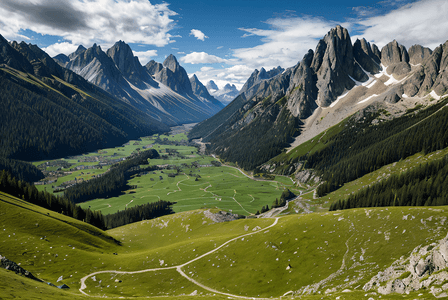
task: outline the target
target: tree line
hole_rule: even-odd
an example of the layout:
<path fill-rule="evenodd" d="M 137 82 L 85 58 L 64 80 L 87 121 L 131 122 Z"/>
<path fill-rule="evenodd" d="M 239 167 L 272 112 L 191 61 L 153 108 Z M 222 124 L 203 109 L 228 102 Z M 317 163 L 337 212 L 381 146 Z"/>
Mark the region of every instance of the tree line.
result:
<path fill-rule="evenodd" d="M 238 126 L 229 129 L 219 135 L 215 135 L 211 140 L 211 146 L 210 151 L 217 154 L 222 160 L 236 163 L 240 167 L 247 170 L 252 170 L 273 157 L 281 153 L 284 148 L 288 146 L 291 138 L 298 133 L 299 120 L 290 113 L 286 106 L 283 106 L 278 102 L 269 105 L 270 97 L 265 100 L 267 106 L 264 109 L 251 123 L 243 127 Z M 235 121 L 243 118 L 246 111 L 242 110 L 232 117 Z"/>
<path fill-rule="evenodd" d="M 59 197 L 45 191 L 39 192 L 35 186 L 22 180 L 18 180 L 5 170 L 1 170 L 0 173 L 0 191 L 4 192 L 8 194 L 52 211 L 66 215 L 75 219 L 83 221 L 103 230 L 107 229 L 106 228 L 103 215 L 97 211 L 92 211 L 89 209 L 84 209 L 65 198 Z"/>
<path fill-rule="evenodd" d="M 142 165 L 148 165 L 148 159 L 159 158 L 159 153 L 153 149 L 149 149 L 138 154 L 122 162 L 113 165 L 108 172 L 104 173 L 101 177 L 95 178 L 75 185 L 66 189 L 64 193 L 65 197 L 74 203 L 78 203 L 83 202 L 97 198 L 104 198 L 118 196 L 125 188 L 126 190 L 127 183 L 131 176 L 141 172 L 157 170 L 157 166 L 150 166 L 143 168 L 139 167 Z"/>
<path fill-rule="evenodd" d="M 160 200 L 157 202 L 140 205 L 112 214 L 104 215 L 99 211 L 92 211 L 88 208 L 84 209 L 64 197 L 59 197 L 45 191 L 39 192 L 35 186 L 24 181 L 18 180 L 5 170 L 0 171 L 0 191 L 52 211 L 57 212 L 92 225 L 102 230 L 110 229 L 143 220 L 147 220 L 174 213 L 171 206 L 176 203 Z"/>
<path fill-rule="evenodd" d="M 330 207 L 330 211 L 337 210 L 364 207 L 403 206 L 433 206 L 448 205 L 448 155 L 442 159 L 421 165 L 413 169 L 398 175 L 395 174 L 390 177 L 349 196 L 347 199 L 338 200 L 332 203 Z"/>
<path fill-rule="evenodd" d="M 135 206 L 118 212 L 113 214 L 109 214 L 104 216 L 105 222 L 106 227 L 109 229 L 144 220 L 147 220 L 159 217 L 165 215 L 174 213 L 171 206 L 176 203 L 168 202 L 170 201 L 158 200 L 160 201 Z"/>
<path fill-rule="evenodd" d="M 323 149 L 300 159 L 306 161 L 306 167 L 320 171 L 325 182 L 318 187 L 317 194 L 322 196 L 339 188 L 345 183 L 352 181 L 380 168 L 385 165 L 404 159 L 419 152 L 426 153 L 446 148 L 448 144 L 448 109 L 443 107 L 448 103 L 447 99 L 416 113 L 411 113 L 377 125 L 372 125 L 371 122 L 378 117 L 378 113 L 366 114 L 364 122 L 348 122 L 344 130 L 330 139 L 327 146 Z"/>

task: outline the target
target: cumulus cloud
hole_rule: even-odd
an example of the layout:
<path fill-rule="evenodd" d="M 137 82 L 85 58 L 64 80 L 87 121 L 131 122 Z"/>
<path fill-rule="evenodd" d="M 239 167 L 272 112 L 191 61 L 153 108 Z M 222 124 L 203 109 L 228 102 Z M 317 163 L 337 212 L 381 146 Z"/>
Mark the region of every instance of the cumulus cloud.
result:
<path fill-rule="evenodd" d="M 251 48 L 245 48 L 235 49 L 233 54 L 241 63 L 254 69 L 263 67 L 270 68 L 278 66 L 291 67 L 301 60 L 304 54 L 310 49 L 314 49 L 318 40 L 322 38 L 329 30 L 338 23 L 320 18 L 306 16 L 302 17 L 276 18 L 265 21 L 270 25 L 270 29 L 244 28 L 239 29 L 245 32 L 243 37 L 250 36 L 257 36 L 261 37 L 262 44 Z"/>
<path fill-rule="evenodd" d="M 207 64 L 222 63 L 227 61 L 217 56 L 211 55 L 204 52 L 193 52 L 191 53 L 186 55 L 180 58 L 180 61 L 185 63 L 196 64 Z"/>
<path fill-rule="evenodd" d="M 419 44 L 433 49 L 441 43 L 445 42 L 447 38 L 448 26 L 448 2 L 445 0 L 422 0 L 420 1 L 406 4 L 381 16 L 375 16 L 358 21 L 358 24 L 365 26 L 363 32 L 352 38 L 365 37 L 368 41 L 376 43 L 380 47 L 395 39 L 400 43 L 408 47 L 414 44 Z"/>
<path fill-rule="evenodd" d="M 164 46 L 172 41 L 169 32 L 174 27 L 174 22 L 172 18 L 176 13 L 170 10 L 167 3 L 153 5 L 147 0 L 73 0 L 69 1 L 51 0 L 3 0 L 0 9 L 0 16 L 1 22 L 0 33 L 10 39 L 18 38 L 24 30 L 30 30 L 45 35 L 61 36 L 66 41 L 73 44 L 80 44 L 89 45 L 95 42 L 101 44 L 111 44 L 120 39 L 130 43 L 139 43 Z"/>
<path fill-rule="evenodd" d="M 146 65 L 151 59 L 151 57 L 155 57 L 159 54 L 157 54 L 157 50 L 148 50 L 146 51 L 133 51 L 134 56 L 137 56 L 139 60 L 142 65 Z"/>
<path fill-rule="evenodd" d="M 248 66 L 242 65 L 234 65 L 234 66 L 219 68 L 215 68 L 207 66 L 200 69 L 200 71 L 194 72 L 199 79 L 199 80 L 205 84 L 212 80 L 213 80 L 221 90 L 227 83 L 234 84 L 239 89 L 241 89 L 247 79 L 251 74 L 254 70 Z"/>
<path fill-rule="evenodd" d="M 76 50 L 78 46 L 74 44 L 66 42 L 61 42 L 63 43 L 58 43 L 54 44 L 42 49 L 43 50 L 49 55 L 52 57 L 62 53 L 68 55 L 76 51 Z"/>
<path fill-rule="evenodd" d="M 196 29 L 192 29 L 190 32 L 190 35 L 192 35 L 198 39 L 199 40 L 204 41 L 206 37 L 207 38 L 209 37 L 207 36 L 202 32 L 201 31 Z"/>

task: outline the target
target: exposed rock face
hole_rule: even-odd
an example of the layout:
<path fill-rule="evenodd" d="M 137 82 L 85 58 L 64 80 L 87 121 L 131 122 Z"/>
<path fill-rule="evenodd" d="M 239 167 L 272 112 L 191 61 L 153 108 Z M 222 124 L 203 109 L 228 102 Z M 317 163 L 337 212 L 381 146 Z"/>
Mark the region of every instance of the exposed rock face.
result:
<path fill-rule="evenodd" d="M 386 66 L 388 66 L 392 64 L 397 64 L 401 62 L 409 62 L 409 57 L 408 53 L 406 49 L 403 45 L 397 44 L 399 43 L 395 40 L 394 40 L 383 47 L 381 51 L 381 63 L 385 65 Z"/>
<path fill-rule="evenodd" d="M 68 56 L 64 54 L 58 54 L 57 56 L 53 57 L 54 60 L 60 64 L 60 65 L 65 67 L 65 66 L 70 60 Z"/>
<path fill-rule="evenodd" d="M 128 103 L 144 112 L 151 118 L 172 126 L 182 123 L 191 123 L 201 121 L 211 116 L 221 109 L 223 105 L 212 97 L 198 97 L 193 93 L 190 81 L 185 70 L 179 65 L 175 57 L 171 55 L 165 60 L 164 65 L 151 61 L 144 68 L 140 63 L 138 58 L 134 56 L 131 49 L 126 43 L 119 41 L 105 53 L 100 47 L 95 44 L 90 49 L 79 48 L 73 55 L 68 56 L 72 58 L 65 66 L 80 75 L 92 83 L 112 94 L 121 100 Z"/>
<path fill-rule="evenodd" d="M 115 43 L 114 46 L 107 50 L 107 54 L 112 60 L 127 80 L 137 86 L 142 86 L 142 81 L 146 82 L 153 86 L 157 86 L 157 84 L 148 73 L 140 63 L 137 57 L 134 56 L 131 48 L 125 43 L 121 41 Z"/>
<path fill-rule="evenodd" d="M 353 51 L 354 57 L 359 64 L 367 71 L 373 74 L 375 74 L 381 71 L 380 58 L 376 55 L 374 53 L 370 44 L 364 39 L 360 39 L 362 40 L 357 39 L 353 46 Z"/>
<path fill-rule="evenodd" d="M 256 70 L 253 72 L 242 88 L 240 92 L 247 99 L 251 98 L 261 90 L 267 86 L 266 81 L 282 73 L 285 70 L 279 66 L 267 72 L 263 67 L 260 71 Z"/>
<path fill-rule="evenodd" d="M 209 93 L 207 89 L 199 80 L 196 75 L 194 75 L 190 78 L 190 82 L 192 90 L 195 96 L 202 97 L 206 99 L 209 99 L 213 98 Z"/>
<path fill-rule="evenodd" d="M 410 47 L 408 52 L 410 60 L 409 59 L 410 64 L 415 65 L 423 63 L 432 53 L 432 50 L 428 48 L 418 45 L 414 45 Z"/>
<path fill-rule="evenodd" d="M 89 81 L 105 90 L 119 95 L 115 86 L 115 85 L 119 84 L 122 79 L 122 73 L 116 68 L 112 59 L 95 43 L 92 47 L 82 52 L 69 62 L 66 66 L 69 69 L 75 72 L 85 78 Z"/>
<path fill-rule="evenodd" d="M 222 211 L 217 212 L 219 213 L 213 213 L 209 211 L 211 210 L 206 210 L 205 212 L 204 210 L 204 215 L 211 220 L 216 223 L 226 222 L 233 221 L 239 219 L 245 218 L 246 217 L 237 214 L 233 214 L 228 212 Z"/>
<path fill-rule="evenodd" d="M 369 78 L 363 71 L 359 65 L 354 62 L 353 49 L 348 31 L 340 26 L 331 29 L 329 33 L 319 42 L 316 48 L 311 67 L 317 75 L 317 87 L 318 89 L 317 102 L 320 106 L 325 107 L 329 106 L 334 100 L 346 90 L 351 89 L 355 84 L 354 80 L 361 81 L 365 81 Z"/>
<path fill-rule="evenodd" d="M 37 278 L 29 272 L 18 265 L 14 262 L 0 255 L 0 267 L 14 272 L 17 274 L 22 275 L 28 278 L 38 281 L 43 281 Z"/>
<path fill-rule="evenodd" d="M 387 71 L 389 74 L 404 75 L 411 71 L 411 67 L 409 64 L 409 55 L 406 49 L 403 45 L 397 44 L 399 43 L 395 40 L 382 47 L 381 54 L 381 63 L 387 67 Z"/>
<path fill-rule="evenodd" d="M 445 283 L 448 279 L 448 236 L 438 242 L 425 246 L 419 246 L 414 249 L 408 258 L 402 257 L 396 261 L 388 268 L 382 272 L 380 272 L 364 285 L 363 289 L 366 291 L 374 289 L 382 294 L 399 293 L 404 293 L 417 290 L 424 288 L 429 289 L 432 294 L 437 297 L 448 297 L 448 284 Z"/>
<path fill-rule="evenodd" d="M 185 69 L 180 66 L 175 56 L 171 54 L 167 57 L 163 63 L 164 68 L 160 72 L 155 74 L 156 79 L 173 90 L 183 95 L 194 95 L 191 86 L 190 81 L 186 72 Z"/>
<path fill-rule="evenodd" d="M 59 65 L 47 54 L 40 49 L 40 48 L 35 45 L 30 44 L 26 44 L 25 42 L 18 43 L 13 41 L 12 43 L 13 48 L 20 52 L 27 60 L 31 62 L 33 69 L 35 75 L 40 76 L 51 77 L 52 74 L 60 73 L 61 69 Z"/>
<path fill-rule="evenodd" d="M 79 45 L 81 46 L 78 46 L 77 50 L 69 55 L 68 58 L 71 60 L 83 52 L 87 50 L 83 45 Z"/>
<path fill-rule="evenodd" d="M 288 138 L 283 144 L 289 143 L 294 139 L 292 146 L 296 146 L 337 123 L 363 107 L 376 103 L 396 104 L 406 98 L 417 97 L 419 101 L 427 101 L 421 98 L 430 96 L 438 100 L 440 96 L 448 94 L 448 42 L 432 51 L 418 45 L 411 47 L 410 53 L 396 41 L 391 42 L 379 50 L 377 46 L 369 43 L 364 39 L 358 40 L 352 45 L 348 31 L 339 25 L 329 31 L 318 43 L 314 51 L 310 50 L 297 65 L 282 71 L 277 67 L 273 72 L 263 69 L 254 71 L 244 85 L 239 95 L 217 115 L 193 128 L 191 134 L 196 138 L 203 137 L 205 142 L 212 142 L 210 149 L 219 155 L 231 157 L 237 150 L 230 145 L 247 142 L 254 134 L 244 136 L 244 130 L 250 131 L 250 127 L 261 119 L 268 122 L 275 120 L 271 125 L 277 124 L 280 111 L 292 115 L 300 126 L 296 132 L 284 130 L 278 132 Z M 259 152 L 268 151 L 261 145 L 257 145 Z M 223 141 L 232 137 L 232 143 L 228 140 L 226 145 Z M 303 136 L 296 136 L 299 130 Z M 257 167 L 263 166 L 266 161 Z M 275 108 L 269 106 L 275 104 Z"/>
<path fill-rule="evenodd" d="M 154 60 L 150 60 L 145 66 L 149 74 L 154 76 L 155 74 L 159 72 L 163 69 L 163 65 L 160 63 L 154 61 Z"/>
<path fill-rule="evenodd" d="M 310 49 L 300 63 L 294 67 L 291 71 L 289 90 L 290 95 L 287 104 L 288 108 L 294 116 L 301 118 L 305 118 L 311 115 L 313 111 L 317 108 L 317 103 L 314 101 L 318 98 L 317 76 L 311 66 L 314 56 L 314 52 Z"/>

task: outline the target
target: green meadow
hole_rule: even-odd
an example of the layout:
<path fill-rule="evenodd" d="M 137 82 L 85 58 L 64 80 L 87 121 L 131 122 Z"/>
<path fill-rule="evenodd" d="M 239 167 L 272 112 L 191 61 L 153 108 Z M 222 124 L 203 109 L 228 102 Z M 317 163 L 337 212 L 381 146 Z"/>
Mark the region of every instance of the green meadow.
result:
<path fill-rule="evenodd" d="M 410 208 L 406 207 L 375 208 L 285 216 L 275 219 L 246 219 L 221 223 L 211 221 L 204 210 L 189 211 L 131 224 L 103 232 L 87 224 L 35 206 L 4 194 L 0 194 L 0 253 L 45 281 L 69 286 L 70 290 L 62 290 L 16 275 L 12 271 L 0 270 L 0 276 L 4 283 L 0 288 L 2 298 L 65 299 L 86 299 L 79 290 L 84 281 L 83 292 L 90 296 L 103 297 L 120 297 L 132 299 L 163 296 L 169 299 L 200 297 L 204 299 L 222 299 L 230 297 L 281 298 L 303 295 L 300 299 L 378 299 L 378 294 L 361 289 L 364 284 L 399 258 L 408 255 L 419 245 L 428 245 L 444 237 L 447 207 Z M 408 299 L 432 297 L 427 289 L 405 295 L 383 295 L 383 299 Z M 113 239 L 120 241 L 120 246 Z"/>

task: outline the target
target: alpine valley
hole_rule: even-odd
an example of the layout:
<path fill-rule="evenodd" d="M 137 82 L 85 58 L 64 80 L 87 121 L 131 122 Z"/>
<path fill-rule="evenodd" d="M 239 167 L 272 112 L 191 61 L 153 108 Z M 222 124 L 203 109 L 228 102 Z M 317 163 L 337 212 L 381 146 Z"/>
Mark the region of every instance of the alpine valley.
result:
<path fill-rule="evenodd" d="M 420 299 L 448 298 L 448 66 L 448 41 L 432 50 L 416 44 L 408 49 L 395 40 L 380 48 L 360 38 L 353 43 L 347 29 L 336 25 L 294 66 L 255 70 L 240 90 L 229 83 L 221 89 L 211 80 L 204 86 L 195 74 L 190 77 L 172 54 L 161 63 L 152 60 L 143 67 L 128 45 L 120 40 L 105 52 L 96 44 L 89 48 L 81 46 L 71 55 L 60 54 L 53 58 L 35 45 L 8 41 L 0 36 L 0 79 L 2 119 L 0 130 L 0 299 L 89 299 L 98 297 L 128 299 L 158 298 L 179 299 Z"/>

